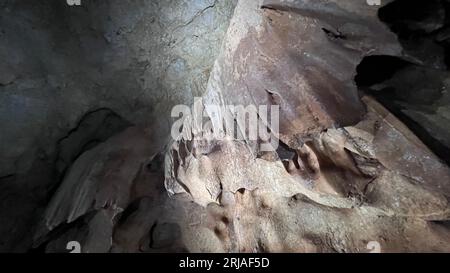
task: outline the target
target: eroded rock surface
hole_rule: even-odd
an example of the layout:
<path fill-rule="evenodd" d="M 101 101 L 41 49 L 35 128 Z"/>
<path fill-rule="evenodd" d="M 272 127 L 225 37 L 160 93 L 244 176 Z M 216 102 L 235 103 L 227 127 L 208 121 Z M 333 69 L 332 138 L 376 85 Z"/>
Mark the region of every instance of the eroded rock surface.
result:
<path fill-rule="evenodd" d="M 441 125 L 418 118 L 430 115 L 425 106 L 439 107 L 436 113 L 446 119 L 446 102 L 436 89 L 446 78 L 444 54 L 428 59 L 419 53 L 425 47 L 407 48 L 403 38 L 389 29 L 389 16 L 378 19 L 379 10 L 394 9 L 397 1 L 385 1 L 384 7 L 368 6 L 365 1 L 317 0 L 242 0 L 238 2 L 221 47 L 219 40 L 234 6 L 232 2 L 218 1 L 153 1 L 140 5 L 130 1 L 116 3 L 106 12 L 93 4 L 94 13 L 87 14 L 90 20 L 71 24 L 85 50 L 91 49 L 92 35 L 102 34 L 106 49 L 104 57 L 88 61 L 104 64 L 101 79 L 95 90 L 111 90 L 111 105 L 85 115 L 70 133 L 59 139 L 55 153 L 57 174 L 61 178 L 44 209 L 29 221 L 36 226 L 30 239 L 34 249 L 50 252 L 65 252 L 68 241 L 79 241 L 83 252 L 366 252 L 369 242 L 379 242 L 382 252 L 450 252 L 450 168 L 415 133 L 377 100 L 376 92 L 394 86 L 404 112 L 418 122 L 446 146 L 446 129 L 434 130 Z M 169 136 L 170 120 L 143 122 L 141 118 L 158 114 L 169 117 L 171 106 L 179 102 L 192 103 L 193 96 L 201 96 L 200 109 L 204 107 L 214 130 L 227 133 L 220 125 L 223 118 L 236 113 L 208 111 L 207 105 L 280 105 L 280 129 L 260 117 L 258 124 L 281 143 L 270 152 L 258 149 L 263 139 L 254 142 L 236 139 L 229 135 L 220 139 L 211 138 L 210 128 L 198 128 L 191 118 L 186 118 L 179 138 L 172 140 Z M 363 58 L 388 55 L 402 60 L 398 70 L 377 81 L 354 80 Z M 441 14 L 438 18 L 407 24 L 415 29 L 431 32 L 446 26 Z M 402 84 L 412 74 L 418 77 L 439 70 L 437 79 L 421 86 L 410 83 L 415 89 Z M 14 88 L 17 77 L 6 74 L 0 79 L 3 88 Z M 139 11 L 129 18 L 119 11 L 133 8 Z M 31 215 L 36 206 L 31 205 L 22 209 Z M 126 111 L 115 103 L 131 103 Z M 82 29 L 88 26 L 94 27 L 88 36 Z M 417 92 L 432 95 L 413 98 Z M 236 122 L 236 127 L 245 133 L 242 124 Z M 14 177 L 6 176 L 5 181 L 11 184 Z M 131 88 L 131 82 L 138 83 L 140 87 Z M 118 27 L 122 21 L 127 22 L 126 27 Z M 75 11 L 78 16 L 85 11 Z"/>
<path fill-rule="evenodd" d="M 39 218 L 52 195 L 60 185 L 67 169 L 82 153 L 132 124 L 144 126 L 153 125 L 153 143 L 163 150 L 170 133 L 170 109 L 177 104 L 188 104 L 205 90 L 210 70 L 219 52 L 221 42 L 234 9 L 235 0 L 157 1 L 98 1 L 90 0 L 82 1 L 82 7 L 69 7 L 64 0 L 38 1 L 23 1 L 7 0 L 0 3 L 0 123 L 2 127 L 0 135 L 0 180 L 2 196 L 0 204 L 1 234 L 7 234 L 0 239 L 0 251 L 24 251 L 30 247 L 33 222 Z M 106 109 L 118 122 L 101 121 L 101 115 L 90 119 L 90 113 L 99 113 Z M 11 206 L 16 207 L 16 211 L 8 211 Z"/>
<path fill-rule="evenodd" d="M 194 135 L 193 143 L 182 139 L 175 143 L 169 156 L 169 168 L 174 170 L 166 178 L 166 185 L 171 193 L 187 192 L 198 203 L 204 206 L 209 203 L 223 219 L 217 218 L 212 228 L 221 241 L 224 251 L 242 251 L 357 252 L 366 251 L 367 242 L 378 241 L 384 251 L 448 251 L 449 231 L 443 227 L 449 216 L 450 170 L 405 126 L 381 105 L 368 96 L 360 100 L 353 78 L 356 67 L 364 57 L 383 54 L 404 57 L 400 45 L 395 37 L 377 18 L 377 10 L 362 3 L 339 1 L 240 1 L 230 26 L 223 50 L 212 72 L 204 103 L 257 105 L 280 104 L 281 110 L 279 138 L 293 154 L 291 159 L 283 160 L 283 156 L 272 155 L 269 161 L 258 157 L 258 150 L 248 143 L 225 140 L 210 144 L 209 153 L 198 155 L 194 145 L 204 143 L 202 136 Z M 216 124 L 217 114 L 209 118 Z M 424 234 L 427 239 L 417 238 L 417 234 Z"/>

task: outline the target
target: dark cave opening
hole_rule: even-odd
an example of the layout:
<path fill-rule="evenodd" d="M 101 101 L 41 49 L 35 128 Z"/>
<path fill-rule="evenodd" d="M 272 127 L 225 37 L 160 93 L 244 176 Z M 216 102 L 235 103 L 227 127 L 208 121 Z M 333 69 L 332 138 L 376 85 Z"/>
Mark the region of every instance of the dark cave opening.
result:
<path fill-rule="evenodd" d="M 357 73 L 355 81 L 359 89 L 368 94 L 372 95 L 407 126 L 443 161 L 450 164 L 450 143 L 447 141 L 450 129 L 446 126 L 446 120 L 440 111 L 448 105 L 447 86 L 445 80 L 449 65 L 450 26 L 449 5 L 448 1 L 434 0 L 426 1 L 412 0 L 397 0 L 381 8 L 378 13 L 379 19 L 387 25 L 397 36 L 404 49 L 404 58 L 388 56 L 368 56 L 364 58 L 357 68 Z"/>
<path fill-rule="evenodd" d="M 360 87 L 368 87 L 375 84 L 382 82 L 391 78 L 399 70 L 409 65 L 409 62 L 403 60 L 397 57 L 387 56 L 381 56 L 369 56 L 363 59 L 361 63 L 357 66 L 357 75 L 355 76 L 355 80 L 356 84 Z"/>
<path fill-rule="evenodd" d="M 432 66 L 441 69 L 445 69 L 450 66 L 450 2 L 443 0 L 431 0 L 427 1 L 415 0 L 397 0 L 381 8 L 378 13 L 380 20 L 386 24 L 392 31 L 398 35 L 399 40 L 403 46 L 406 54 L 420 64 Z"/>
<path fill-rule="evenodd" d="M 425 1 L 415 0 L 397 0 L 387 5 L 379 10 L 379 18 L 391 27 L 392 31 L 398 34 L 400 39 L 406 39 L 414 37 L 417 34 L 425 34 L 433 31 L 442 26 L 445 20 L 446 12 L 442 7 L 445 1 L 437 0 L 429 0 Z"/>

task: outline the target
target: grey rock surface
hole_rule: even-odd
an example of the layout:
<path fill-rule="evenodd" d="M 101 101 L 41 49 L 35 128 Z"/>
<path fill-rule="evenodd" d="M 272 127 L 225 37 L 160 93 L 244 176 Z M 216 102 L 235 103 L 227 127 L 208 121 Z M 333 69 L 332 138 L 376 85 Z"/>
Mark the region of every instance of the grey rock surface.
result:
<path fill-rule="evenodd" d="M 167 141 L 170 128 L 170 111 L 173 106 L 181 103 L 188 104 L 204 92 L 210 70 L 217 55 L 236 1 L 232 0 L 217 0 L 125 1 L 121 0 L 105 1 L 85 0 L 80 7 L 70 7 L 62 0 L 40 1 L 8 1 L 0 3 L 0 75 L 0 124 L 2 128 L 0 135 L 0 168 L 1 190 L 5 195 L 0 206 L 3 213 L 10 204 L 7 195 L 22 196 L 24 207 L 37 207 L 45 205 L 51 193 L 58 187 L 65 168 L 58 165 L 68 156 L 72 159 L 80 154 L 68 155 L 66 151 L 59 155 L 59 143 L 78 126 L 88 113 L 106 109 L 128 124 L 154 124 L 153 142 L 163 149 Z M 8 213 L 0 216 L 8 223 L 0 227 L 1 234 L 21 226 L 19 233 L 28 234 L 26 220 L 33 213 L 17 208 L 17 215 L 22 215 L 23 223 L 7 220 L 15 217 Z M 0 241 L 0 250 L 14 250 L 13 244 L 20 250 L 30 244 L 30 238 L 26 238 L 23 246 L 4 237 Z M 78 133 L 81 142 L 96 141 L 97 135 L 84 131 Z"/>

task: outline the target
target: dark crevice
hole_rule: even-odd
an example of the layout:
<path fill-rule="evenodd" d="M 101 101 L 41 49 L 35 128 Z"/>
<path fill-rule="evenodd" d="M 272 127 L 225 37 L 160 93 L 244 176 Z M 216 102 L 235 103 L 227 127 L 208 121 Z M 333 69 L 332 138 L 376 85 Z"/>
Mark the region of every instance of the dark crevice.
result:
<path fill-rule="evenodd" d="M 397 57 L 389 56 L 379 55 L 377 56 L 369 56 L 364 58 L 357 68 L 357 74 L 355 78 L 356 84 L 360 87 L 368 87 L 378 83 L 380 83 L 389 79 L 399 70 L 411 64 Z"/>
<path fill-rule="evenodd" d="M 122 131 L 132 125 L 111 110 L 106 108 L 102 108 L 86 113 L 80 120 L 76 127 L 70 130 L 67 135 L 59 140 L 57 146 L 58 152 L 58 156 L 56 160 L 57 167 L 59 172 L 62 173 L 66 170 L 67 166 L 70 166 L 81 154 L 114 135 Z"/>
<path fill-rule="evenodd" d="M 450 231 L 450 220 L 445 220 L 447 221 L 432 221 L 430 222 L 436 225 L 438 225 L 445 228 L 446 229 Z"/>
<path fill-rule="evenodd" d="M 120 219 L 116 222 L 119 226 L 125 223 L 129 218 L 132 215 L 139 209 L 141 202 L 142 199 L 140 199 L 130 203 L 123 212 L 119 215 L 118 215 L 117 219 Z"/>
<path fill-rule="evenodd" d="M 158 223 L 157 222 L 156 220 L 155 222 L 151 227 L 149 233 L 149 237 L 150 241 L 149 244 L 149 248 L 153 248 L 154 247 L 155 237 L 154 239 L 155 235 L 155 230 Z"/>
<path fill-rule="evenodd" d="M 425 1 L 421 0 L 397 0 L 381 8 L 379 12 L 379 16 L 380 20 L 386 23 L 398 35 L 400 39 L 407 39 L 414 38 L 418 35 L 425 35 L 429 33 L 432 33 L 437 29 L 441 28 L 444 23 L 446 15 L 443 5 L 444 1 L 438 0 L 429 0 Z"/>
<path fill-rule="evenodd" d="M 445 117 L 438 113 L 438 109 L 450 107 L 449 97 L 445 96 L 448 62 L 449 57 L 444 51 L 450 52 L 448 48 L 450 41 L 450 20 L 449 5 L 446 1 L 436 0 L 425 1 L 411 0 L 397 0 L 379 9 L 379 17 L 398 37 L 404 49 L 404 58 L 412 61 L 406 61 L 399 57 L 387 56 L 369 56 L 364 58 L 357 68 L 357 73 L 355 81 L 360 90 L 374 97 L 407 126 L 416 135 L 439 157 L 444 161 L 450 164 L 450 142 L 446 140 L 450 134 L 450 129 L 445 123 Z"/>
<path fill-rule="evenodd" d="M 0 179 L 0 181 L 12 179 L 15 179 L 13 178 L 17 175 L 13 174 L 11 174 L 9 175 L 1 176 Z"/>
<path fill-rule="evenodd" d="M 81 117 L 77 125 L 72 129 L 63 137 L 57 142 L 57 154 L 54 163 L 56 181 L 49 190 L 48 199 L 47 201 L 49 201 L 58 188 L 71 165 L 83 154 L 87 151 L 92 149 L 109 138 L 121 132 L 132 125 L 132 124 L 125 120 L 110 109 L 102 108 L 87 113 Z"/>
<path fill-rule="evenodd" d="M 148 163 L 146 167 L 150 173 L 157 173 L 162 172 L 160 171 L 164 169 L 164 160 L 165 158 L 163 153 L 159 153 Z"/>
<path fill-rule="evenodd" d="M 80 237 L 77 238 L 79 241 L 88 235 L 87 223 L 95 216 L 96 212 L 87 213 L 87 214 L 70 223 L 63 223 L 58 226 L 45 235 L 45 237 L 41 237 L 36 239 L 33 246 L 29 251 L 31 253 L 56 252 L 66 252 L 65 246 L 67 242 L 63 240 L 60 242 L 60 238 L 63 238 L 65 234 L 76 234 Z M 48 249 L 52 246 L 49 245 L 54 245 L 51 247 L 57 249 Z"/>
<path fill-rule="evenodd" d="M 297 156 L 297 152 L 281 141 L 279 141 L 279 145 L 276 151 L 280 160 L 282 161 L 285 160 L 292 160 L 296 158 Z"/>
<path fill-rule="evenodd" d="M 334 31 L 324 28 L 322 28 L 322 29 L 326 35 L 332 39 L 343 39 L 343 40 L 347 39 L 347 37 L 339 31 L 337 30 L 338 31 Z"/>
<path fill-rule="evenodd" d="M 379 11 L 379 19 L 383 22 L 397 35 L 407 55 L 412 57 L 420 63 L 441 69 L 446 69 L 449 65 L 449 52 L 450 36 L 444 35 L 449 24 L 450 20 L 450 15 L 449 2 L 442 0 L 429 0 L 425 1 L 417 0 L 397 0 L 383 7 Z"/>

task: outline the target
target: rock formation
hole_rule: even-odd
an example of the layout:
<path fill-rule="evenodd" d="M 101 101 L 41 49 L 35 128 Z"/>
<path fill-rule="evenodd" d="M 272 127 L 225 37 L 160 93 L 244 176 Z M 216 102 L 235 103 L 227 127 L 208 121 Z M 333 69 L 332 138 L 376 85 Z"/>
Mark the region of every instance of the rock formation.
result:
<path fill-rule="evenodd" d="M 450 2 L 434 0 L 415 8 L 406 9 L 405 0 L 383 1 L 381 7 L 355 0 L 201 0 L 84 2 L 85 8 L 70 8 L 62 1 L 53 0 L 45 4 L 8 1 L 1 5 L 1 52 L 4 63 L 0 65 L 0 121 L 5 129 L 0 135 L 0 184 L 2 195 L 0 214 L 2 219 L 0 251 L 28 251 L 67 252 L 67 242 L 78 241 L 83 252 L 366 252 L 370 243 L 377 242 L 383 252 L 450 252 L 450 202 L 449 136 L 448 55 Z M 246 127 L 232 110 L 211 111 L 208 105 L 279 105 L 279 125 L 258 116 L 257 125 L 279 144 L 268 150 L 260 150 L 261 144 L 272 145 L 265 139 L 248 140 L 236 138 L 220 125 L 227 116 L 239 134 L 246 134 Z M 178 138 L 171 137 L 171 108 L 178 104 L 197 105 L 213 128 L 199 127 L 192 116 L 185 117 Z M 223 138 L 214 138 L 214 132 L 223 132 Z M 392 14 L 403 8 L 405 12 L 397 17 Z M 19 12 L 23 17 L 13 17 L 12 12 Z"/>

